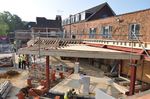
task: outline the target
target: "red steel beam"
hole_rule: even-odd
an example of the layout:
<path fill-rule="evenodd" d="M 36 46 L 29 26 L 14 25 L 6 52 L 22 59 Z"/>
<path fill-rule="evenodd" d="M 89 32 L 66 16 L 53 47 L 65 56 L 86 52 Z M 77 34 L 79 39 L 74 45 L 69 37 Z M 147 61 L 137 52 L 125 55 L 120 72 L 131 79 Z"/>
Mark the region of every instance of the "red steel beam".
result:
<path fill-rule="evenodd" d="M 137 67 L 136 69 L 137 60 L 132 60 L 131 63 L 130 71 L 131 69 L 130 73 L 131 71 L 130 78 L 130 84 L 129 95 L 134 95 L 135 90 L 135 86 L 136 76 L 136 71 Z"/>
<path fill-rule="evenodd" d="M 89 46 L 97 47 L 101 47 L 106 46 L 104 44 L 100 44 L 88 43 L 84 43 L 87 44 Z"/>
<path fill-rule="evenodd" d="M 49 56 L 46 56 L 46 71 L 45 69 L 46 73 L 46 79 L 48 86 L 47 84 L 48 89 L 50 87 L 50 83 L 49 74 L 50 73 L 49 68 Z"/>
<path fill-rule="evenodd" d="M 136 53 L 140 53 L 141 54 L 142 49 L 133 48 L 132 50 L 132 48 L 124 47 L 116 46 L 108 45 L 107 48 L 110 49 L 121 51 L 130 52 Z"/>
<path fill-rule="evenodd" d="M 143 49 L 133 48 L 133 49 L 128 47 L 124 47 L 111 45 L 100 44 L 86 43 L 87 45 L 95 47 L 100 47 L 109 49 L 121 51 L 130 52 L 141 54 L 143 54 Z"/>
<path fill-rule="evenodd" d="M 150 60 L 149 56 L 148 58 L 143 49 L 133 48 L 134 49 L 127 47 L 116 46 L 110 45 L 100 44 L 86 43 L 88 46 L 97 47 L 110 49 L 120 51 L 129 52 L 136 53 L 141 55 L 141 58 L 143 58 L 148 61 L 150 61 Z M 150 55 L 150 50 L 148 50 L 147 51 Z"/>

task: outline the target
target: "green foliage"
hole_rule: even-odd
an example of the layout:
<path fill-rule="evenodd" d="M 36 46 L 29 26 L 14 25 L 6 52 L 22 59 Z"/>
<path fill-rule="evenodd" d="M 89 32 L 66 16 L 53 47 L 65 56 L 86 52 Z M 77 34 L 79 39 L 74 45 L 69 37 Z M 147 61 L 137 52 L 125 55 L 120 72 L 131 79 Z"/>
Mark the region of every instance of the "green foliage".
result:
<path fill-rule="evenodd" d="M 14 14 L 12 15 L 10 12 L 6 11 L 2 12 L 4 13 L 0 13 L 0 35 L 7 35 L 7 33 L 11 32 L 18 29 L 23 29 L 24 27 L 24 22 L 22 22 L 21 18 L 18 16 Z"/>
<path fill-rule="evenodd" d="M 0 35 L 6 35 L 7 32 L 9 28 L 7 24 L 4 22 L 0 22 Z"/>

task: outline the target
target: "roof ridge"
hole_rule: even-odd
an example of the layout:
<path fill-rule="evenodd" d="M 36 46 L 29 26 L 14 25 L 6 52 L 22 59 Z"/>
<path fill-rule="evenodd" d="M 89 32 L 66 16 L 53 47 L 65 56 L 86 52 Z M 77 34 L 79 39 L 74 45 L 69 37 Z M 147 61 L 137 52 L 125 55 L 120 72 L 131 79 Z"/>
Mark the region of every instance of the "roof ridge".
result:
<path fill-rule="evenodd" d="M 103 6 L 109 3 L 105 2 L 103 3 L 102 3 L 96 6 L 90 8 L 86 10 L 84 11 L 86 11 L 96 8 L 100 6 Z"/>
<path fill-rule="evenodd" d="M 103 4 L 101 6 L 103 7 L 101 7 L 95 12 L 86 19 L 84 20 L 87 21 L 88 20 L 93 16 L 101 9 L 107 4 L 108 6 L 108 3 Z M 99 6 L 100 6 L 100 5 L 99 4 Z M 98 7 L 98 6 L 97 5 L 97 7 Z"/>

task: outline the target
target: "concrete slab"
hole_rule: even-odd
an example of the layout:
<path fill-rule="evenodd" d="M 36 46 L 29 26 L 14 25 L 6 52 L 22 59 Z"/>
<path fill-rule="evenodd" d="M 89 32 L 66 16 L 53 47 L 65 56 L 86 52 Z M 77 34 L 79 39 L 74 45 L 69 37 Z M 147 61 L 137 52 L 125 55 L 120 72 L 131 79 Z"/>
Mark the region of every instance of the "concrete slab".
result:
<path fill-rule="evenodd" d="M 58 56 L 71 57 L 89 58 L 96 58 L 113 59 L 130 59 L 130 56 L 131 54 L 133 59 L 137 59 L 137 60 L 141 59 L 141 55 L 136 54 L 132 53 L 132 54 L 128 52 L 118 51 L 104 48 L 100 48 L 92 47 L 84 45 L 77 45 L 75 46 L 71 46 L 62 48 L 54 49 L 48 49 L 44 48 L 40 49 L 40 55 Z M 38 49 L 35 47 L 25 47 L 27 48 L 23 48 L 19 49 L 18 53 L 22 54 L 26 54 L 39 55 L 39 49 Z"/>
<path fill-rule="evenodd" d="M 97 88 L 100 89 L 107 94 L 111 95 L 112 96 L 117 98 L 119 97 L 121 93 L 112 85 L 112 87 L 109 83 L 109 81 L 112 79 L 105 77 L 99 78 L 91 76 L 87 76 L 90 77 L 90 94 L 85 97 L 94 97 L 95 95 L 95 91 Z M 80 96 L 84 96 L 80 91 L 82 86 L 79 80 L 80 78 L 79 74 L 73 74 L 71 75 L 67 78 L 65 79 L 57 85 L 49 90 L 50 93 L 57 93 L 62 94 L 73 88 L 75 89 L 77 94 Z"/>

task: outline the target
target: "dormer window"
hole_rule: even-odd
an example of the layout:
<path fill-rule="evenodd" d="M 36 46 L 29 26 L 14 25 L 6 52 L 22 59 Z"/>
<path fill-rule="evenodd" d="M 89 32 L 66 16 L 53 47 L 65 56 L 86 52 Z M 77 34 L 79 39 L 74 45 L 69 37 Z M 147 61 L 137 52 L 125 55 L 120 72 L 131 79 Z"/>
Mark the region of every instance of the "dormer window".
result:
<path fill-rule="evenodd" d="M 71 23 L 74 23 L 75 22 L 74 17 L 72 14 L 71 19 Z"/>
<path fill-rule="evenodd" d="M 62 25 L 66 25 L 67 24 L 66 21 L 67 23 L 66 18 L 64 21 L 63 19 Z"/>
<path fill-rule="evenodd" d="M 75 16 L 76 18 L 76 22 L 79 22 L 80 20 L 80 14 L 76 14 Z"/>
<path fill-rule="evenodd" d="M 70 24 L 70 19 L 69 18 L 65 21 L 68 21 L 65 23 Z"/>
<path fill-rule="evenodd" d="M 81 20 L 85 20 L 85 12 L 82 12 L 81 15 Z"/>

